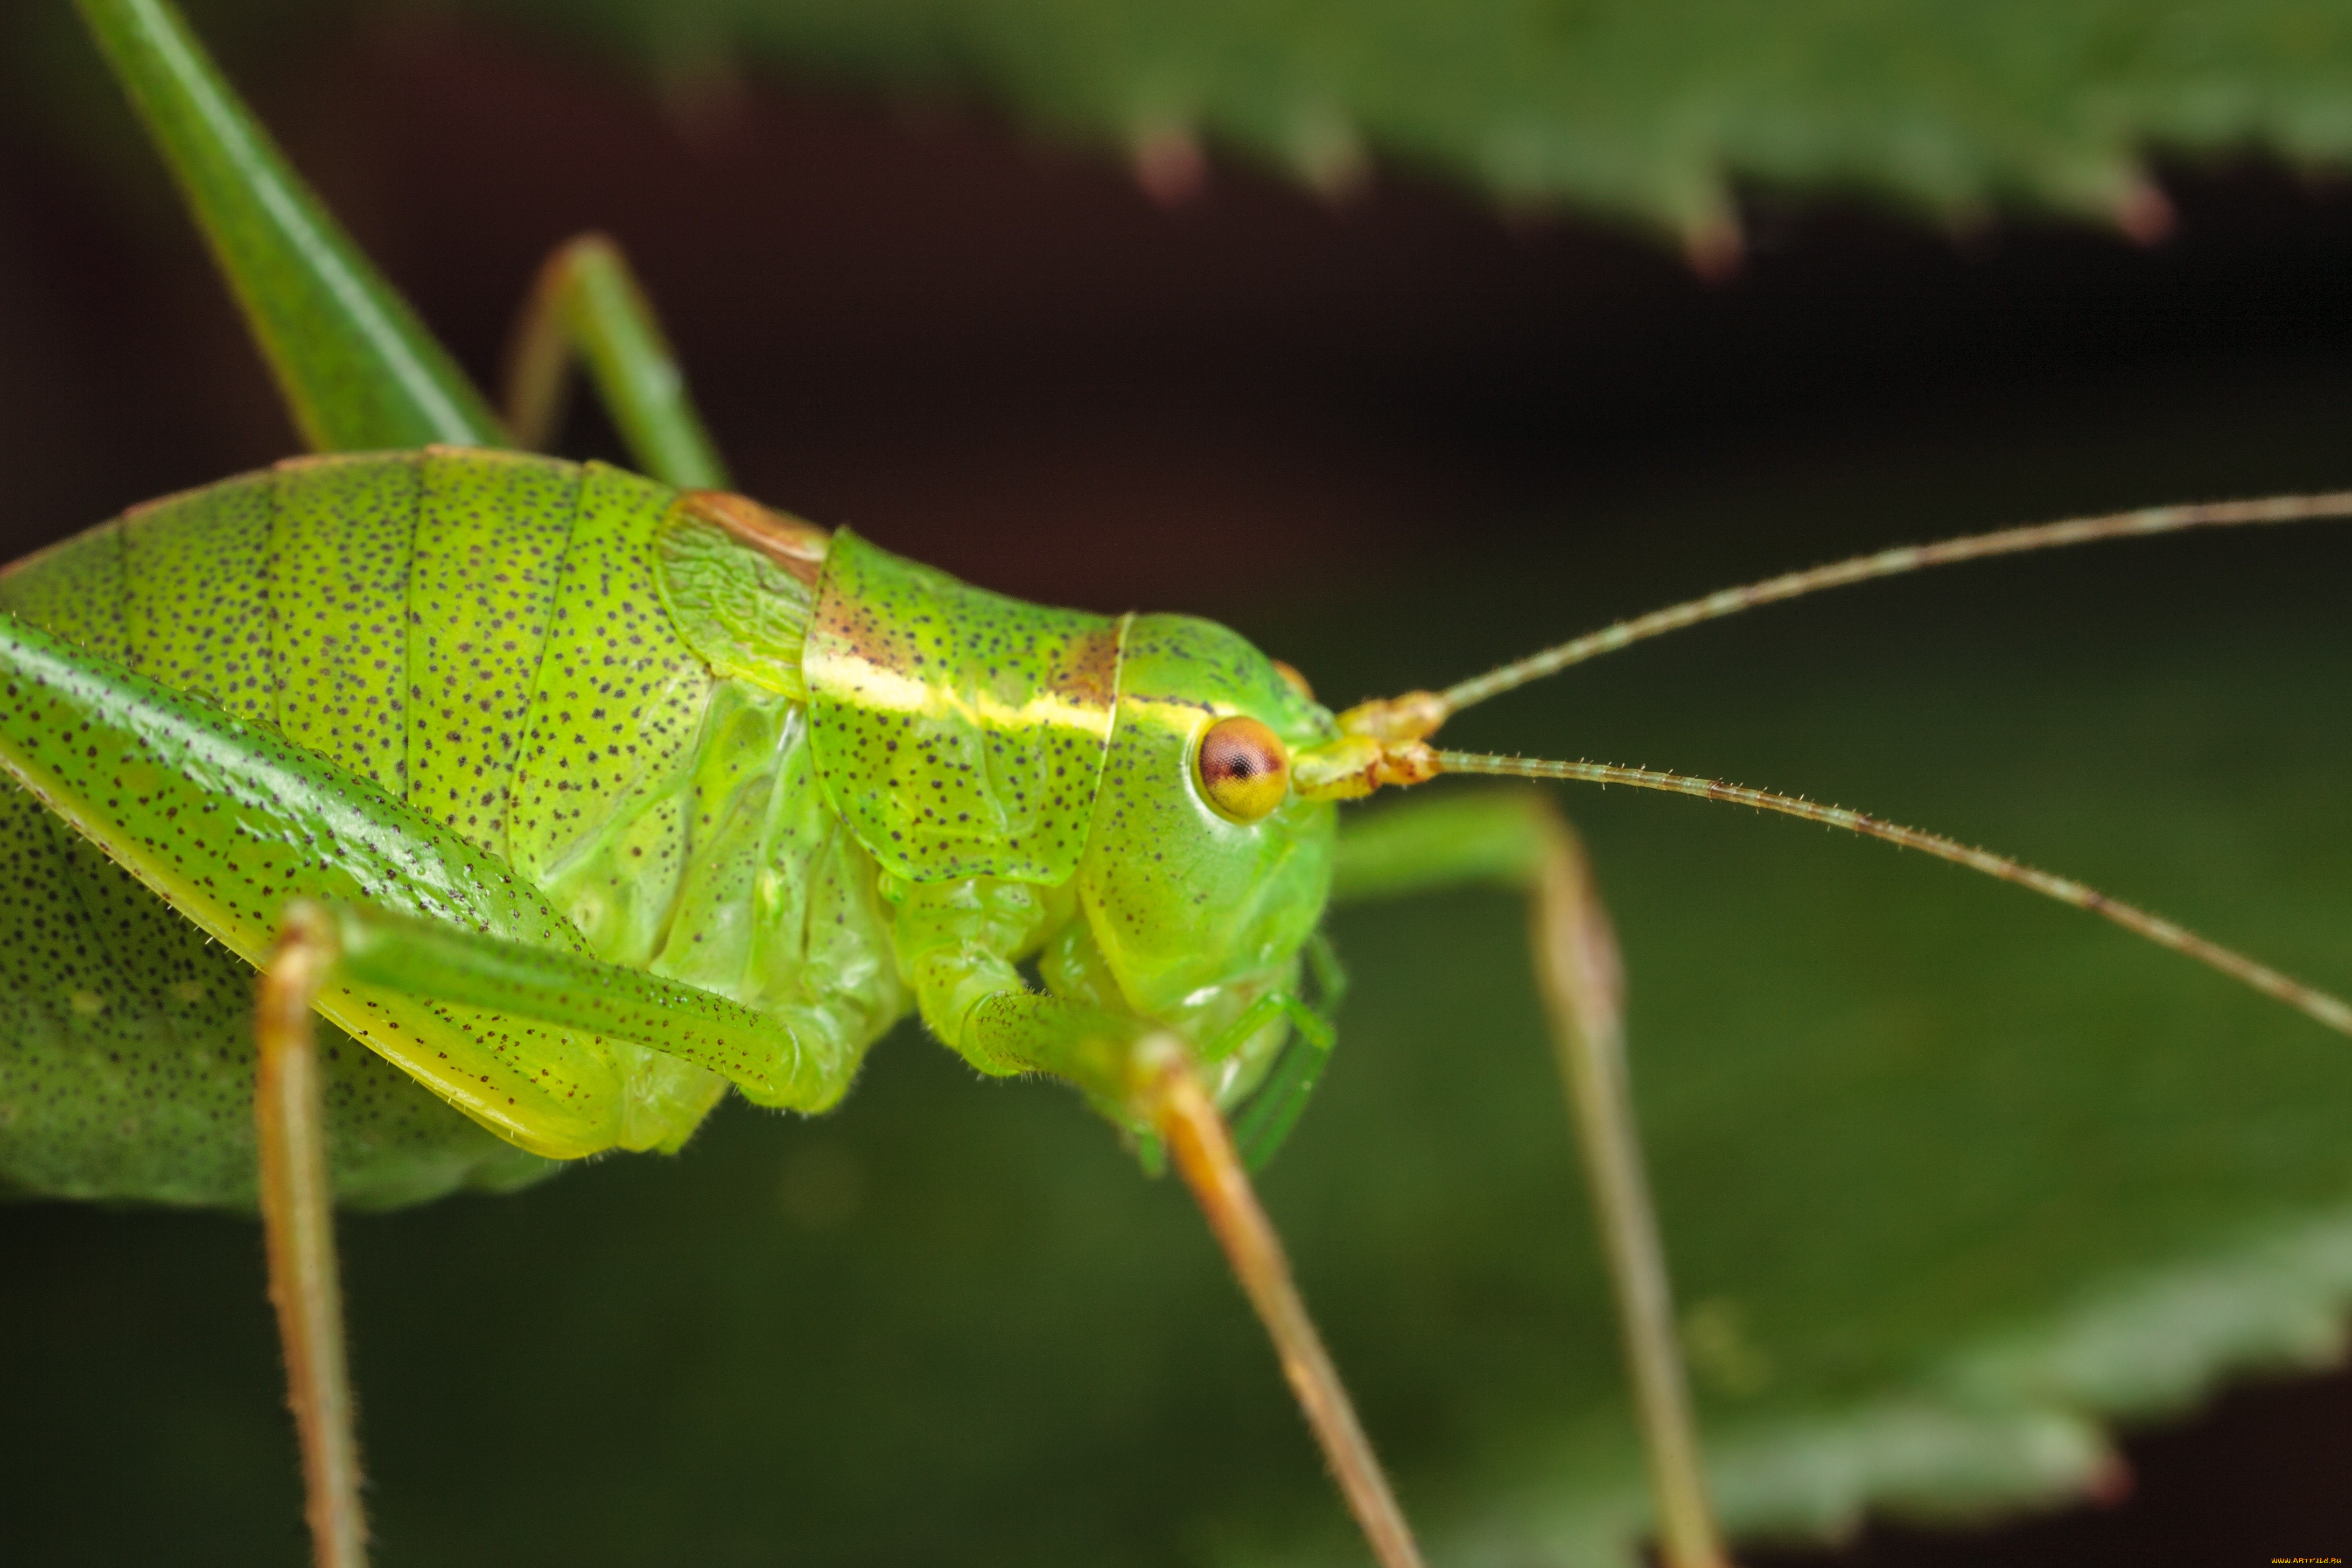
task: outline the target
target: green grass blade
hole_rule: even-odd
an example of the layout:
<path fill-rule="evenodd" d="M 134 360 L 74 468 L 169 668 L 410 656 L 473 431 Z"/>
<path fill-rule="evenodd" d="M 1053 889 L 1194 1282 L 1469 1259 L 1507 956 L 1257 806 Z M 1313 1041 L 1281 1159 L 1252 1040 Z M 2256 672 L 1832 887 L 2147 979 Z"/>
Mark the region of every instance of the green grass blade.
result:
<path fill-rule="evenodd" d="M 412 447 L 430 443 L 504 446 L 501 427 L 481 395 L 289 166 L 166 0 L 80 0 L 79 7 L 121 84 L 167 160 L 270 366 L 303 439 L 317 451 Z"/>

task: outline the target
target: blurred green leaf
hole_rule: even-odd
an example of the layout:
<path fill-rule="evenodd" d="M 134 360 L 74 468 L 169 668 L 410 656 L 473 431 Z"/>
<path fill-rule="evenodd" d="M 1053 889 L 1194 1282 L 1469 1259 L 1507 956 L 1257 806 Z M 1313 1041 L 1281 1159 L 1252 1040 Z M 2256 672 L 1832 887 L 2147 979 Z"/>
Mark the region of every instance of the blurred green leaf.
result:
<path fill-rule="evenodd" d="M 2352 159 L 2352 10 L 2331 0 L 1463 0 L 1459 3 L 1205 0 L 339 0 L 344 12 L 438 13 L 527 25 L 612 56 L 688 105 L 742 69 L 835 79 L 902 98 L 969 96 L 1041 131 L 1131 159 L 1148 185 L 1177 196 L 1198 176 L 1203 149 L 1230 153 L 1339 193 L 1379 163 L 1455 182 L 1517 211 L 1573 208 L 1677 237 L 1703 261 L 1727 259 L 1738 242 L 1732 188 L 1872 198 L 1946 225 L 1971 226 L 2001 211 L 2070 214 L 2153 236 L 2167 218 L 2144 162 L 2266 154 L 2298 169 L 2340 168 Z M 195 0 L 191 14 L 231 63 L 319 31 L 328 9 L 283 0 Z M 24 7 L 7 27 L 9 73 L 23 99 L 59 99 L 58 81 L 88 77 L 67 47 L 61 5 Z"/>
<path fill-rule="evenodd" d="M 2103 1462 L 2105 1419 L 2178 1410 L 2228 1373 L 2326 1359 L 2352 1281 L 2352 1044 L 2081 915 L 1885 847 L 1694 803 L 1612 792 L 1569 795 L 1618 915 L 1632 975 L 1633 1066 L 1724 1510 L 1743 1531 L 1824 1533 L 1870 1505 L 1945 1518 L 2079 1490 Z M 383 1562 L 1321 1563 L 1360 1560 L 1264 1345 L 1178 1188 L 1147 1182 L 1072 1098 L 1042 1083 L 984 1084 L 910 1031 L 887 1047 L 841 1112 L 806 1123 L 732 1109 L 682 1157 L 605 1160 L 522 1194 L 349 1221 L 349 1290 Z M 2352 985 L 2352 744 L 2340 598 L 2352 538 L 2325 529 L 2154 546 L 1960 574 L 1792 607 L 1651 647 L 1463 720 L 1461 742 L 1677 765 L 1826 795 L 1984 841 L 2139 900 L 2326 984 Z M 1265 1185 L 1313 1302 L 1441 1563 L 1620 1563 L 1645 1512 L 1607 1305 L 1525 965 L 1522 912 L 1501 895 L 1467 894 L 1346 912 L 1335 934 L 1356 975 L 1328 1081 Z M 0 1495 L 14 1556 L 40 1561 L 298 1562 L 294 1479 L 253 1229 L 228 1218 L 25 1208 L 2 1216 L 0 1405 L 13 1413 Z M 1436 563 L 1406 601 L 1272 606 L 1244 624 L 1335 693 L 1444 678 L 1681 582 L 1671 548 L 1626 574 L 1570 553 Z M 1923 478 L 1895 472 L 1846 490 L 1857 520 Z M 1368 644 L 1362 625 L 1424 629 Z"/>
<path fill-rule="evenodd" d="M 459 8 L 582 32 L 683 84 L 731 61 L 843 75 L 892 91 L 967 91 L 1052 132 L 1135 153 L 1148 178 L 1181 188 L 1192 138 L 1343 189 L 1375 158 L 1457 181 L 1517 208 L 1570 205 L 1676 234 L 1703 253 L 1733 242 L 1728 183 L 1879 197 L 1947 223 L 1969 224 L 2002 206 L 2081 215 L 2151 233 L 2163 220 L 2139 162 L 2151 154 L 2196 158 L 2262 151 L 2295 165 L 2342 164 L 2352 153 L 2352 11 L 2326 0 L 1906 0 L 1886 5 L 1839 0 L 1468 0 L 1465 3 L 1180 0 L 451 0 Z"/>

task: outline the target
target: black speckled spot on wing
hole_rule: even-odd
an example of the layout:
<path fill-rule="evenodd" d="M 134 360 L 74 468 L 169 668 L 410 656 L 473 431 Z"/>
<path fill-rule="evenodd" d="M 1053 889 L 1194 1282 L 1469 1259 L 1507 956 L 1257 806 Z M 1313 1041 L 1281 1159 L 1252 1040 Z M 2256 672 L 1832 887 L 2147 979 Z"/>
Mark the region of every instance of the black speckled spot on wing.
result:
<path fill-rule="evenodd" d="M 68 1197 L 250 1206 L 257 1192 L 253 1125 L 252 969 L 174 912 L 20 790 L 0 793 L 0 1173 L 21 1188 Z M 504 1186 L 552 1168 L 452 1112 L 392 1064 L 322 1019 L 320 1028 L 332 1173 L 341 1201 L 372 1207 L 419 1200 L 469 1184 Z"/>
<path fill-rule="evenodd" d="M 422 501 L 411 565 L 407 617 L 407 800 L 422 813 L 496 855 L 506 853 L 506 814 L 581 479 L 576 465 L 515 454 L 436 448 L 425 456 Z"/>
<path fill-rule="evenodd" d="M 713 710 L 722 685 L 677 637 L 648 578 L 647 533 L 673 493 L 626 474 L 509 455 L 447 451 L 310 458 L 150 505 L 0 574 L 0 605 L 113 664 L 54 663 L 0 621 L 0 640 L 51 674 L 0 700 L 0 737 L 16 769 L 110 851 L 108 858 L 20 787 L 0 791 L 0 949 L 16 956 L 0 1007 L 0 1182 L 60 1194 L 242 1204 L 251 1201 L 249 971 L 291 896 L 353 897 L 632 964 L 680 961 L 702 979 L 715 952 L 736 954 L 730 991 L 812 1042 L 786 1102 L 811 1106 L 837 1096 L 866 1045 L 905 1009 L 870 858 L 835 820 L 805 761 L 778 775 L 774 735 L 751 745 Z M 465 1184 L 509 1186 L 544 1167 L 446 1109 L 421 1083 L 527 1147 L 560 1154 L 679 1144 L 723 1086 L 702 1068 L 621 1041 L 584 1039 L 491 1013 L 352 986 L 323 999 L 329 1093 L 339 1192 L 363 1204 L 415 1201 Z M 120 668 L 137 661 L 184 686 L 167 689 Z M 777 1064 L 798 1060 L 793 1038 L 779 1035 Z M 426 723 L 420 692 L 447 709 Z"/>
<path fill-rule="evenodd" d="M 579 935 L 503 864 L 367 784 L 200 699 L 173 692 L 19 622 L 0 622 L 0 758 L 15 778 L 181 914 L 251 963 L 265 952 L 289 899 L 357 900 L 534 945 L 581 953 Z M 627 1106 L 603 1044 L 411 996 L 337 985 L 321 994 L 320 1010 L 470 1114 L 527 1147 L 556 1155 L 591 1152 L 616 1142 Z"/>
<path fill-rule="evenodd" d="M 668 921 L 684 868 L 689 835 L 688 786 L 714 684 L 706 666 L 673 630 L 653 578 L 652 538 L 676 492 L 600 464 L 583 473 L 576 521 L 559 575 L 555 605 L 518 763 L 508 827 L 510 860 L 541 885 L 608 961 L 641 965 L 650 959 Z"/>
<path fill-rule="evenodd" d="M 117 518 L 83 531 L 12 565 L 0 575 L 0 609 L 50 631 L 104 658 L 127 665 L 130 659 L 125 611 L 127 598 L 121 521 Z M 256 482 L 250 477 L 174 499 L 198 504 L 214 489 Z"/>
<path fill-rule="evenodd" d="M 252 966 L 175 913 L 18 786 L 0 784 L 0 1178 L 23 1190 L 71 1197 L 250 1206 L 254 1194 Z M 379 1206 L 430 1198 L 467 1184 L 509 1187 L 553 1168 L 457 1114 L 396 1067 L 322 1020 L 331 1163 L 341 1201 Z M 123 521 L 116 519 L 0 574 L 0 607 L 116 662 L 129 663 L 133 619 L 156 626 L 156 600 L 136 614 Z M 226 512 L 247 523 L 279 479 L 261 473 L 142 506 L 132 525 L 145 534 L 150 565 L 168 555 L 222 605 L 251 608 L 258 585 L 226 583 L 226 561 L 168 547 L 179 527 L 209 532 Z M 166 631 L 182 679 L 221 683 L 246 670 L 257 616 L 220 616 L 245 637 L 208 651 L 201 626 Z M 411 473 L 412 458 L 320 459 L 320 466 Z M 164 606 L 201 620 L 202 595 Z M 176 630 L 194 631 L 193 658 Z M 230 552 L 249 569 L 249 549 Z"/>
<path fill-rule="evenodd" d="M 270 638 L 278 681 L 278 725 L 289 739 L 396 795 L 404 793 L 407 761 L 406 653 L 409 563 L 421 492 L 423 458 L 404 455 L 299 458 L 282 463 L 276 471 Z"/>
<path fill-rule="evenodd" d="M 268 637 L 270 531 L 275 488 L 265 476 L 218 486 L 125 513 L 121 522 L 126 595 L 123 611 L 130 665 L 169 687 L 203 695 L 244 718 L 267 723 L 276 720 L 275 688 Z"/>

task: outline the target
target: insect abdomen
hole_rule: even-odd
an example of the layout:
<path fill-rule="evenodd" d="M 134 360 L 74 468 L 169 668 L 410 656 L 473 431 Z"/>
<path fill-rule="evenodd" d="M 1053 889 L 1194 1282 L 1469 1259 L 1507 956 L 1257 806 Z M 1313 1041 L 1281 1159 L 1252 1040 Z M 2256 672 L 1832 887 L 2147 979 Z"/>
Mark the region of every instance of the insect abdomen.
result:
<path fill-rule="evenodd" d="M 715 677 L 672 630 L 654 584 L 648 543 L 674 491 L 610 468 L 488 452 L 433 451 L 301 460 L 144 507 L 27 562 L 0 579 L 0 606 L 176 688 L 199 693 L 375 782 L 491 852 L 554 897 L 604 958 L 682 976 L 771 1009 L 842 1008 L 861 1046 L 904 1009 L 867 860 L 822 807 L 797 705 Z M 183 927 L 184 955 L 150 936 L 97 962 L 102 982 L 60 1002 L 36 996 L 0 1034 L 0 1180 L 91 1194 L 237 1202 L 249 1188 L 249 1050 L 244 1022 L 249 972 Z M 347 1110 L 383 1132 L 372 1167 L 367 1136 L 334 1138 L 345 1195 L 423 1196 L 468 1179 L 510 1181 L 509 1161 L 481 1161 L 478 1131 L 426 1100 L 430 1121 L 466 1159 L 425 1148 L 414 1085 L 344 1045 Z M 116 903 L 177 924 L 123 875 L 12 791 L 5 826 L 60 867 L 50 887 L 0 900 L 0 936 L 89 924 L 78 912 Z M 149 1157 L 115 1101 L 159 1098 L 171 1116 L 201 1103 L 217 1136 L 217 1158 Z M 6 1116 L 28 1073 L 104 1107 L 47 1106 L 40 1158 Z M 56 991 L 75 953 L 22 942 L 26 992 Z M 224 1063 L 213 1084 L 162 1083 L 198 1058 Z M 98 1059 L 145 1061 L 122 1085 L 99 1084 Z M 92 1127 L 122 1120 L 121 1148 L 95 1160 Z M 701 1071 L 648 1054 L 645 1072 Z"/>
<path fill-rule="evenodd" d="M 253 1202 L 251 971 L 226 948 L 213 943 L 20 789 L 0 790 L 0 838 L 10 869 L 0 894 L 0 1184 L 65 1196 L 244 1205 Z M 156 504 L 75 537 L 0 575 L 0 607 L 183 689 L 199 691 L 243 716 L 277 721 L 279 661 L 273 649 L 273 542 L 286 472 L 246 477 Z M 336 1182 L 345 1201 L 377 1205 L 423 1200 L 464 1185 L 508 1187 L 551 1169 L 449 1110 L 386 1061 L 322 1024 Z M 413 464 L 338 464 L 346 476 L 414 484 Z M 406 513 L 398 524 L 400 568 L 405 570 Z"/>
<path fill-rule="evenodd" d="M 672 491 L 615 470 L 501 453 L 431 449 L 419 453 L 303 459 L 142 507 L 26 563 L 0 584 L 0 605 L 179 689 L 199 693 L 371 780 L 500 857 L 528 862 L 560 854 L 567 829 L 610 806 L 632 775 L 687 745 L 711 680 L 667 628 L 642 557 L 645 541 Z M 510 836 L 509 813 L 520 793 L 531 802 Z"/>

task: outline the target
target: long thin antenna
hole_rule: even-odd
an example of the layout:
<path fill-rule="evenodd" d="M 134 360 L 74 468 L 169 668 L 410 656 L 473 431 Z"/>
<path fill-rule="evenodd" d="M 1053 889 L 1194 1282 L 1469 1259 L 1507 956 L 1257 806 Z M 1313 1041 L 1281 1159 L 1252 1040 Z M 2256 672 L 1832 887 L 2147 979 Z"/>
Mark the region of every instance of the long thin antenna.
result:
<path fill-rule="evenodd" d="M 1587 762 L 1571 763 L 1435 750 L 1430 753 L 1440 772 L 1627 785 L 1776 812 L 1907 847 L 2013 884 L 2103 918 L 2162 947 L 2196 960 L 2296 1009 L 2339 1033 L 2352 1036 L 2352 1005 L 2135 906 L 2110 898 L 2096 889 L 1944 837 L 1892 823 L 1861 812 L 1700 777 Z"/>
<path fill-rule="evenodd" d="M 2167 506 L 1970 535 L 1929 544 L 1897 547 L 1722 591 L 1617 623 L 1455 684 L 1436 695 L 1440 718 L 1575 665 L 1659 635 L 1816 592 L 1962 562 L 2110 540 L 2171 533 L 2199 528 L 2273 523 L 2352 517 L 2352 490 L 2251 500 Z"/>
<path fill-rule="evenodd" d="M 1277 1235 L 1258 1202 L 1223 1117 L 1193 1071 L 1181 1044 L 1169 1037 L 1160 1051 L 1147 1095 L 1150 1116 L 1274 1342 L 1284 1372 L 1381 1568 L 1422 1568 L 1423 1561 L 1413 1536 L 1295 1284 Z"/>

